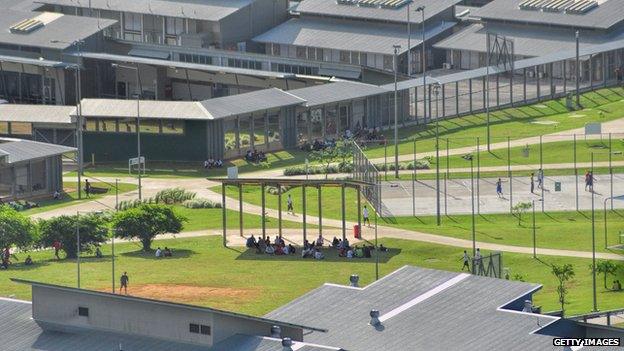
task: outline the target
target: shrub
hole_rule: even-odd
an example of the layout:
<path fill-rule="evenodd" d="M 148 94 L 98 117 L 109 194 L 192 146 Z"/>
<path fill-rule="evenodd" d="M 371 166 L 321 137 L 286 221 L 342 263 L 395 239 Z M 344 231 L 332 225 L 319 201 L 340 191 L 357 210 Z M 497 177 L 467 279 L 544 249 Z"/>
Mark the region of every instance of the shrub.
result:
<path fill-rule="evenodd" d="M 158 192 L 154 197 L 154 202 L 157 203 L 173 204 L 177 203 L 181 203 L 187 200 L 193 199 L 196 195 L 196 193 L 188 191 L 182 188 L 172 188 L 170 189 L 165 189 Z"/>
<path fill-rule="evenodd" d="M 326 174 L 347 173 L 351 173 L 353 170 L 353 166 L 351 162 L 346 161 L 338 164 L 322 165 L 309 166 L 307 170 L 308 174 L 312 175 L 317 174 Z M 306 175 L 306 166 L 295 166 L 284 169 L 283 174 L 286 176 Z M 277 194 L 277 192 L 274 193 Z"/>
<path fill-rule="evenodd" d="M 399 170 L 430 169 L 430 162 L 426 160 L 417 160 L 416 163 L 412 162 L 403 162 L 399 163 Z M 379 171 L 395 170 L 395 163 L 389 163 L 387 164 L 379 164 L 375 165 Z"/>
<path fill-rule="evenodd" d="M 184 207 L 192 209 L 209 208 L 222 208 L 221 203 L 211 201 L 211 200 L 199 198 L 195 198 L 197 199 L 192 199 L 184 201 L 182 204 Z"/>

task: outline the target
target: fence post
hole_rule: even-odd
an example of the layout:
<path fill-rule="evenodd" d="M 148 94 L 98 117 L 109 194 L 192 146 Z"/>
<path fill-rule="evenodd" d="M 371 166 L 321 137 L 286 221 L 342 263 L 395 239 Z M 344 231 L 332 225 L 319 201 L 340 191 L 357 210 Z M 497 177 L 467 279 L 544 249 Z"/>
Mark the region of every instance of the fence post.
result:
<path fill-rule="evenodd" d="M 477 191 L 477 214 L 480 214 L 480 137 L 477 137 L 477 181 L 476 185 Z"/>
<path fill-rule="evenodd" d="M 610 184 L 610 206 L 612 211 L 613 209 L 613 177 L 612 158 L 612 152 L 613 154 L 612 147 L 612 133 L 609 133 L 609 164 Z"/>
<path fill-rule="evenodd" d="M 579 211 L 579 200 L 578 179 L 577 158 L 577 136 L 578 135 L 574 134 L 573 141 L 573 160 L 574 164 L 575 186 L 575 201 L 576 211 Z"/>
<path fill-rule="evenodd" d="M 384 180 L 387 180 L 387 172 L 388 168 L 387 163 L 387 142 L 388 141 L 384 140 Z"/>
<path fill-rule="evenodd" d="M 542 213 L 544 213 L 545 209 L 544 187 L 545 171 L 544 173 L 543 166 L 543 135 L 540 135 L 540 142 L 539 147 L 540 155 L 540 159 L 541 181 L 541 203 Z"/>
<path fill-rule="evenodd" d="M 507 140 L 507 147 L 508 167 L 509 188 L 510 189 L 509 194 L 510 192 L 510 213 L 513 213 L 513 176 L 511 170 L 511 161 L 510 142 L 510 138 L 508 135 Z"/>

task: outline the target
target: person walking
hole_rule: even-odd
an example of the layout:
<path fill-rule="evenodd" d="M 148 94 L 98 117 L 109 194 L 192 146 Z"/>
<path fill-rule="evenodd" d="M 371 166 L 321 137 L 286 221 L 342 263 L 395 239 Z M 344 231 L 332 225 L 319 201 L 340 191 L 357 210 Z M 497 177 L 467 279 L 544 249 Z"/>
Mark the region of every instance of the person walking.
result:
<path fill-rule="evenodd" d="M 587 182 L 589 189 L 590 192 L 594 192 L 593 186 L 594 186 L 595 179 L 593 176 L 593 171 L 590 171 L 588 174 L 588 178 Z"/>
<path fill-rule="evenodd" d="M 482 270 L 482 256 L 480 250 L 480 248 L 477 248 L 476 251 L 473 261 L 473 268 L 474 272 L 472 273 L 479 274 Z"/>
<path fill-rule="evenodd" d="M 541 167 L 538 171 L 537 176 L 537 180 L 538 186 L 537 184 L 538 189 L 542 189 L 543 187 L 543 185 L 544 173 L 542 168 Z"/>
<path fill-rule="evenodd" d="M 370 228 L 369 212 L 366 205 L 365 204 L 362 211 L 363 217 L 363 223 L 364 225 L 368 225 Z"/>
<path fill-rule="evenodd" d="M 535 186 L 534 179 L 534 173 L 531 173 L 530 178 L 530 191 L 533 195 Z"/>
<path fill-rule="evenodd" d="M 468 255 L 466 250 L 464 250 L 463 256 L 462 258 L 463 262 L 462 271 L 463 271 L 465 267 L 469 272 L 470 270 L 470 265 L 469 263 L 470 259 L 469 255 Z"/>
<path fill-rule="evenodd" d="M 496 191 L 497 195 L 499 198 L 503 198 L 502 182 L 501 178 L 498 178 L 498 181 L 496 183 Z"/>
<path fill-rule="evenodd" d="M 85 193 L 87 198 L 88 198 L 91 192 L 91 184 L 88 179 L 85 179 Z"/>
<path fill-rule="evenodd" d="M 288 194 L 287 199 L 287 211 L 288 213 L 292 213 L 292 215 L 295 215 L 294 210 L 293 201 L 291 195 L 292 194 Z"/>
<path fill-rule="evenodd" d="M 585 191 L 589 191 L 588 190 L 590 183 L 590 172 L 588 169 L 585 174 Z"/>
<path fill-rule="evenodd" d="M 127 272 L 124 272 L 122 276 L 120 278 L 120 295 L 123 289 L 125 293 L 127 295 L 128 295 L 127 288 L 128 288 L 129 278 L 127 274 Z"/>
<path fill-rule="evenodd" d="M 52 246 L 54 250 L 54 255 L 57 260 L 60 260 L 59 253 L 60 250 L 62 246 L 60 242 L 57 240 L 55 240 L 52 245 Z"/>

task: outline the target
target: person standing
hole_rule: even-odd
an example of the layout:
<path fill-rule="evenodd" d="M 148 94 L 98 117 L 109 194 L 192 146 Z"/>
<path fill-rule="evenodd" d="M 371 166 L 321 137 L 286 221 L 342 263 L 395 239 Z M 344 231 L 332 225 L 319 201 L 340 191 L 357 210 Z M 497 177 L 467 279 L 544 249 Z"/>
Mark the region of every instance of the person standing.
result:
<path fill-rule="evenodd" d="M 496 191 L 497 195 L 499 198 L 503 198 L 502 182 L 501 178 L 498 178 L 498 181 L 496 183 Z"/>
<path fill-rule="evenodd" d="M 534 179 L 534 173 L 531 173 L 530 178 L 530 191 L 533 195 L 535 186 Z"/>
<path fill-rule="evenodd" d="M 365 204 L 362 211 L 363 217 L 363 223 L 364 225 L 368 225 L 370 228 L 369 212 L 366 205 Z"/>
<path fill-rule="evenodd" d="M 589 191 L 592 192 L 594 191 L 593 187 L 595 179 L 593 176 L 593 171 L 590 171 L 588 174 L 588 178 L 587 182 L 589 187 Z"/>
<path fill-rule="evenodd" d="M 59 259 L 60 261 L 59 252 L 62 246 L 60 242 L 57 240 L 55 240 L 52 245 L 52 246 L 54 250 L 54 255 L 58 261 Z"/>
<path fill-rule="evenodd" d="M 120 278 L 120 295 L 123 289 L 125 293 L 127 295 L 128 295 L 127 288 L 128 288 L 129 278 L 127 274 L 127 272 L 124 272 L 122 276 Z"/>
<path fill-rule="evenodd" d="M 478 274 L 481 271 L 482 267 L 482 256 L 480 250 L 480 248 L 477 248 L 476 251 L 473 262 L 474 273 Z"/>
<path fill-rule="evenodd" d="M 293 201 L 291 195 L 292 194 L 288 194 L 287 199 L 287 211 L 288 213 L 292 213 L 292 215 L 295 215 L 294 210 Z"/>
<path fill-rule="evenodd" d="M 88 198 L 91 192 L 91 184 L 87 178 L 85 181 L 85 193 L 87 198 Z"/>
<path fill-rule="evenodd" d="M 466 250 L 464 250 L 463 257 L 462 256 L 463 262 L 462 271 L 463 271 L 465 267 L 469 272 L 470 270 L 470 265 L 469 263 L 470 259 L 469 255 L 468 255 Z"/>
<path fill-rule="evenodd" d="M 537 179 L 538 185 L 537 184 L 538 189 L 542 189 L 543 187 L 543 182 L 544 174 L 543 169 L 540 168 L 538 171 L 537 175 Z"/>
<path fill-rule="evenodd" d="M 590 183 L 590 174 L 589 169 L 587 172 L 586 170 L 585 177 L 585 191 L 589 191 L 588 190 Z"/>

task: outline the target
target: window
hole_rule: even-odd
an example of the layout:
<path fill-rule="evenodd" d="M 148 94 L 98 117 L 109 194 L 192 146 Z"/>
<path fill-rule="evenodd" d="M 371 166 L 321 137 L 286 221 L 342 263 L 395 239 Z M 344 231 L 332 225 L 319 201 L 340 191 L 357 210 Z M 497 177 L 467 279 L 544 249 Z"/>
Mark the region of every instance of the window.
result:
<path fill-rule="evenodd" d="M 306 59 L 306 47 L 298 46 L 296 48 L 296 57 L 299 59 Z"/>
<path fill-rule="evenodd" d="M 8 122 L 0 122 L 0 134 L 4 135 L 8 135 L 9 133 L 9 129 Z"/>
<path fill-rule="evenodd" d="M 200 325 L 200 333 L 204 335 L 211 335 L 211 330 L 210 326 L 202 325 Z"/>
<path fill-rule="evenodd" d="M 94 119 L 87 119 L 86 121 L 86 125 L 85 130 L 88 131 L 97 131 L 97 123 L 98 121 Z"/>
<path fill-rule="evenodd" d="M 160 120 L 141 120 L 140 123 L 140 133 L 156 134 L 160 133 Z"/>
<path fill-rule="evenodd" d="M 141 32 L 141 14 L 131 13 L 127 12 L 123 14 L 124 24 L 124 29 L 127 31 Z"/>
<path fill-rule="evenodd" d="M 271 44 L 271 55 L 275 56 L 279 56 L 281 55 L 280 46 L 279 44 Z"/>
<path fill-rule="evenodd" d="M 135 133 L 136 131 L 136 119 L 134 118 L 130 118 L 128 119 L 123 119 L 119 121 L 119 132 L 124 133 Z"/>
<path fill-rule="evenodd" d="M 189 326 L 189 332 L 195 334 L 211 335 L 211 327 L 206 325 L 202 325 L 194 323 L 190 323 Z"/>
<path fill-rule="evenodd" d="M 393 61 L 394 59 L 392 55 L 383 55 L 383 69 L 393 71 L 394 67 Z"/>
<path fill-rule="evenodd" d="M 355 65 L 359 65 L 360 63 L 360 57 L 358 52 L 353 52 L 351 58 L 351 63 Z"/>
<path fill-rule="evenodd" d="M 11 134 L 16 135 L 31 135 L 32 133 L 32 125 L 33 124 L 29 123 L 11 122 Z"/>
<path fill-rule="evenodd" d="M 184 121 L 176 120 L 163 120 L 162 123 L 162 133 L 165 134 L 183 134 L 184 132 Z"/>
<path fill-rule="evenodd" d="M 348 51 L 342 51 L 341 49 L 340 54 L 340 62 L 343 63 L 350 63 L 350 52 Z"/>
<path fill-rule="evenodd" d="M 199 324 L 195 324 L 191 323 L 190 325 L 189 323 L 189 331 L 190 333 L 194 333 L 198 334 L 200 332 L 200 328 Z"/>
<path fill-rule="evenodd" d="M 79 307 L 78 310 L 78 314 L 79 316 L 88 317 L 89 315 L 89 309 L 85 307 Z"/>
<path fill-rule="evenodd" d="M 102 119 L 98 121 L 99 123 L 98 130 L 101 132 L 116 132 L 117 130 L 117 121 L 114 119 Z"/>
<path fill-rule="evenodd" d="M 166 35 L 176 36 L 184 33 L 184 19 L 182 18 L 176 18 L 168 17 L 167 16 L 165 25 L 166 29 Z"/>
<path fill-rule="evenodd" d="M 311 60 L 315 60 L 316 58 L 316 49 L 311 47 L 310 46 L 307 50 L 307 58 Z"/>

